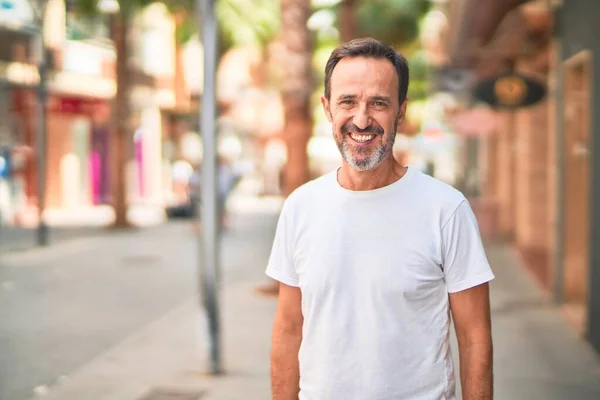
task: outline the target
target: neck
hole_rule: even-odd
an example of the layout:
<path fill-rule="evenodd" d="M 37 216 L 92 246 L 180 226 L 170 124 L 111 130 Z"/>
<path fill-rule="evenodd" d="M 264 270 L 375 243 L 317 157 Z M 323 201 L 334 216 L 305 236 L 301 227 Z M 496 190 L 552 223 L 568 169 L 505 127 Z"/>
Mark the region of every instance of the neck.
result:
<path fill-rule="evenodd" d="M 371 170 L 363 171 L 358 171 L 354 169 L 344 161 L 338 172 L 337 178 L 340 185 L 346 189 L 356 191 L 362 191 L 378 189 L 390 185 L 403 177 L 407 169 L 396 161 L 394 157 L 391 155 Z"/>

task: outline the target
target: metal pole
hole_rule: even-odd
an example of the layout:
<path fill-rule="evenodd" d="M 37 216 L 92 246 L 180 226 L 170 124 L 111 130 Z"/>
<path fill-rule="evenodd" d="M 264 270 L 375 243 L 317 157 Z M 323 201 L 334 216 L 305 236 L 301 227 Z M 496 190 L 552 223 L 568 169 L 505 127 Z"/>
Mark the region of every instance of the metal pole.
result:
<path fill-rule="evenodd" d="M 47 63 L 46 48 L 44 38 L 44 31 L 46 0 L 40 0 L 37 15 L 39 31 L 39 63 L 38 67 L 39 75 L 37 114 L 37 121 L 38 125 L 36 141 L 37 159 L 37 173 L 38 191 L 37 195 L 38 207 L 37 243 L 40 247 L 48 245 L 48 228 L 44 220 L 43 215 L 45 208 L 46 186 L 47 125 L 47 116 L 46 112 L 47 94 Z"/>
<path fill-rule="evenodd" d="M 216 179 L 217 169 L 216 142 L 216 98 L 215 91 L 217 48 L 217 28 L 214 8 L 215 0 L 197 0 L 200 14 L 200 26 L 202 26 L 202 35 L 204 54 L 204 79 L 202 98 L 200 109 L 200 124 L 203 141 L 202 185 L 201 189 L 202 197 L 200 214 L 202 227 L 202 234 L 200 238 L 201 258 L 200 272 L 203 301 L 206 313 L 210 343 L 210 371 L 213 375 L 222 373 L 221 356 L 221 336 L 220 327 L 218 278 L 219 274 L 219 236 L 217 214 L 217 183 Z"/>
<path fill-rule="evenodd" d="M 549 1 L 550 10 L 553 12 L 555 23 L 554 39 L 555 45 L 555 89 L 556 137 L 555 149 L 556 167 L 556 215 L 554 265 L 553 290 L 554 301 L 558 304 L 562 304 L 564 300 L 564 239 L 565 217 L 565 173 L 564 140 L 564 90 L 562 56 L 562 37 L 560 15 L 560 6 L 555 6 Z"/>

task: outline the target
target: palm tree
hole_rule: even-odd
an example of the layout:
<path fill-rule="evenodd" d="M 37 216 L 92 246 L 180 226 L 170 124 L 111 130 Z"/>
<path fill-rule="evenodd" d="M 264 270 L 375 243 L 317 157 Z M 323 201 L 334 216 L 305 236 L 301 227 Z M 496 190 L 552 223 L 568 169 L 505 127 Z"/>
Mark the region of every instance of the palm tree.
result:
<path fill-rule="evenodd" d="M 115 212 L 114 227 L 126 227 L 130 224 L 127 219 L 127 208 L 125 174 L 128 155 L 126 150 L 130 147 L 131 127 L 128 123 L 131 111 L 129 101 L 131 89 L 127 61 L 129 53 L 128 40 L 133 14 L 133 1 L 120 1 L 120 12 L 113 16 L 112 34 L 116 55 L 116 84 L 117 90 L 113 105 L 113 128 L 111 137 L 112 175 L 111 183 L 112 187 L 112 199 Z"/>
<path fill-rule="evenodd" d="M 285 59 L 287 63 L 284 69 L 284 75 L 282 85 L 282 97 L 284 109 L 284 133 L 287 146 L 287 161 L 284 178 L 284 194 L 288 195 L 295 189 L 309 180 L 309 172 L 307 150 L 308 141 L 312 133 L 311 98 L 313 89 L 312 66 L 311 67 L 313 48 L 311 35 L 306 23 L 311 13 L 310 0 L 282 0 L 281 7 L 282 33 L 282 39 L 285 49 Z"/>
<path fill-rule="evenodd" d="M 129 103 L 131 87 L 130 72 L 127 61 L 130 53 L 129 38 L 134 17 L 139 10 L 158 1 L 152 0 L 73 0 L 70 4 L 75 11 L 88 18 L 95 18 L 106 12 L 103 8 L 109 5 L 114 5 L 110 11 L 110 24 L 111 38 L 114 44 L 116 56 L 116 94 L 112 108 L 112 125 L 110 141 L 111 167 L 111 183 L 112 203 L 115 213 L 115 219 L 113 227 L 118 228 L 130 227 L 127 217 L 127 208 L 125 174 L 132 133 L 134 129 L 131 125 L 131 108 Z M 163 2 L 172 9 L 181 9 L 192 10 L 194 0 L 164 0 Z"/>
<path fill-rule="evenodd" d="M 338 16 L 338 27 L 340 34 L 340 39 L 342 43 L 348 42 L 356 37 L 356 6 L 357 0 L 342 0 L 339 5 Z"/>

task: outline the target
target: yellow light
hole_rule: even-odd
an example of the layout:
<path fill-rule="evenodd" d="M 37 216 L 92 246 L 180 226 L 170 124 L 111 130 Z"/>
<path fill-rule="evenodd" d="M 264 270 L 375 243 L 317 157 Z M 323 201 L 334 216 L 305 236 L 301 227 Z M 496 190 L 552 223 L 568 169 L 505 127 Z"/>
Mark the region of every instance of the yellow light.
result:
<path fill-rule="evenodd" d="M 527 93 L 527 86 L 523 79 L 517 76 L 507 76 L 509 77 L 504 77 L 497 80 L 494 86 L 494 93 L 500 103 L 511 106 L 519 104 L 525 97 Z"/>

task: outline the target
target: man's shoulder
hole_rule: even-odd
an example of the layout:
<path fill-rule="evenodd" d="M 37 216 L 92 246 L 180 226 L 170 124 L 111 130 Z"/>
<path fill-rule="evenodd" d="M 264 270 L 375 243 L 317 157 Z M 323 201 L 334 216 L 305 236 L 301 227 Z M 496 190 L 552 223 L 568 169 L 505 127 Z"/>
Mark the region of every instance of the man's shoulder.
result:
<path fill-rule="evenodd" d="M 463 193 L 451 185 L 447 183 L 419 171 L 415 171 L 416 179 L 415 179 L 417 188 L 416 192 L 424 204 L 432 205 L 441 208 L 449 208 L 454 209 L 466 199 Z"/>
<path fill-rule="evenodd" d="M 335 179 L 334 181 L 335 171 L 325 174 L 302 185 L 293 191 L 286 200 L 286 203 L 295 204 L 315 201 L 320 196 L 327 196 L 327 193 L 331 191 L 334 187 Z"/>

